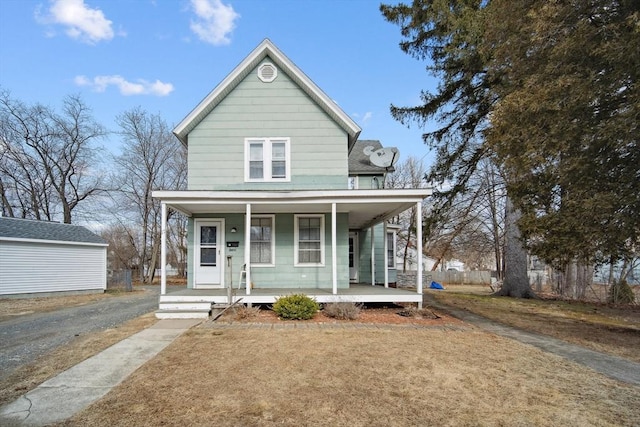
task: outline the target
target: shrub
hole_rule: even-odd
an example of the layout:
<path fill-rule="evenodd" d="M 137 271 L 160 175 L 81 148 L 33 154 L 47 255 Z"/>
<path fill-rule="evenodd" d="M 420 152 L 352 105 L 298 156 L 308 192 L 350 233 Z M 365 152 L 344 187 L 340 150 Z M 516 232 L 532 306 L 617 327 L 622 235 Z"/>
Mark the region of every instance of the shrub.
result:
<path fill-rule="evenodd" d="M 611 287 L 609 291 L 608 302 L 616 304 L 633 304 L 635 300 L 635 295 L 633 291 L 629 285 L 626 280 L 622 280 L 614 283 Z"/>
<path fill-rule="evenodd" d="M 318 303 L 313 299 L 303 294 L 294 294 L 292 295 L 284 296 L 277 299 L 273 306 L 273 310 L 277 313 L 280 318 L 294 320 L 305 320 L 313 318 L 319 309 Z"/>
<path fill-rule="evenodd" d="M 341 320 L 355 320 L 359 317 L 362 305 L 351 302 L 332 302 L 324 305 L 323 313 L 328 317 L 335 318 Z"/>

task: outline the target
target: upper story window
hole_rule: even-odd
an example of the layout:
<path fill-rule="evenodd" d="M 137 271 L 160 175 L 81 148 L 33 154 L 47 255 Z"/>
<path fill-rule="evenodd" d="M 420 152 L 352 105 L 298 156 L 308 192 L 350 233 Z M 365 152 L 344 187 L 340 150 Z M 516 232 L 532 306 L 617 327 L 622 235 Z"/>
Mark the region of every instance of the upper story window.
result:
<path fill-rule="evenodd" d="M 290 181 L 290 142 L 289 138 L 247 138 L 245 141 L 245 181 L 282 181 L 286 182 Z"/>

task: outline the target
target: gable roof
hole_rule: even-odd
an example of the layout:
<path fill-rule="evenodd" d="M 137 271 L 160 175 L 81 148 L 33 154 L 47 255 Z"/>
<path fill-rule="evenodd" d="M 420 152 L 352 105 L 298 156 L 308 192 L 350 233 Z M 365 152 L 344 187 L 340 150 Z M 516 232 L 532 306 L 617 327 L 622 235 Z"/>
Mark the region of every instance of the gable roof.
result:
<path fill-rule="evenodd" d="M 238 66 L 195 107 L 172 131 L 183 144 L 188 145 L 188 134 L 257 66 L 267 57 L 281 69 L 347 133 L 349 138 L 349 151 L 355 143 L 361 131 L 360 127 L 330 98 L 307 76 L 268 39 L 264 39 Z"/>
<path fill-rule="evenodd" d="M 31 240 L 82 243 L 107 246 L 106 241 L 82 226 L 52 222 L 14 218 L 0 217 L 0 240 Z"/>
<path fill-rule="evenodd" d="M 394 171 L 394 167 L 389 167 L 387 168 L 374 165 L 370 159 L 370 155 L 365 154 L 363 150 L 367 147 L 372 147 L 374 151 L 383 148 L 381 142 L 377 140 L 358 140 L 349 154 L 348 161 L 348 166 L 349 174 L 358 175 L 376 174 L 376 175 Z"/>

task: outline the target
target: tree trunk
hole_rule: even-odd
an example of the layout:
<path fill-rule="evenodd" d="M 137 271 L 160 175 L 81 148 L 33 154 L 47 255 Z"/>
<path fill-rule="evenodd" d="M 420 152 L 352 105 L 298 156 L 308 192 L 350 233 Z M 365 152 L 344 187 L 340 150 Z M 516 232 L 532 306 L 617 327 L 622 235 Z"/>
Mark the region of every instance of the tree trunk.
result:
<path fill-rule="evenodd" d="M 522 243 L 520 231 L 517 225 L 517 221 L 522 214 L 512 206 L 511 200 L 507 197 L 506 205 L 504 265 L 505 271 L 503 284 L 500 290 L 493 295 L 499 296 L 508 296 L 518 298 L 538 298 L 531 289 L 527 273 L 527 253 Z"/>
<path fill-rule="evenodd" d="M 155 272 L 157 267 L 158 261 L 158 253 L 160 249 L 160 236 L 155 236 L 153 240 L 152 247 L 152 254 L 148 269 L 146 278 L 145 279 L 145 283 L 152 284 L 155 276 Z"/>
<path fill-rule="evenodd" d="M 403 257 L 403 272 L 407 271 L 407 259 L 409 255 L 408 253 L 409 251 L 411 236 L 411 226 L 409 226 L 407 234 L 407 238 L 404 250 Z M 418 257 L 421 255 L 416 253 L 416 257 Z M 420 259 L 418 258 L 415 260 L 417 261 Z"/>

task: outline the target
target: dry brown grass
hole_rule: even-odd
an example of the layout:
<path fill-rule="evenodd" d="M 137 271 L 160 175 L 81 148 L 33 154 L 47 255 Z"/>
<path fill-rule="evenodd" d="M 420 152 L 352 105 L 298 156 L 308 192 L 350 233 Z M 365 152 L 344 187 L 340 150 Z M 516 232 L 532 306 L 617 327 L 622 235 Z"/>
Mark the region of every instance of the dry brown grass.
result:
<path fill-rule="evenodd" d="M 468 425 L 548 425 L 640 426 L 640 388 L 619 383 L 563 359 L 522 344 L 468 327 L 441 330 L 432 326 L 444 323 L 458 326 L 464 324 L 446 316 L 441 319 L 410 319 L 377 310 L 366 310 L 357 322 L 406 323 L 407 327 L 344 329 L 214 329 L 209 322 L 189 331 L 94 405 L 61 425 L 90 425 L 138 426 L 157 425 L 287 426 L 322 425 L 343 426 Z M 118 341 L 154 323 L 154 315 L 146 315 L 116 329 L 80 338 L 68 346 L 19 371 L 0 384 L 0 404 L 6 403 L 45 380 Z M 535 324 L 563 333 L 588 338 L 592 333 L 595 320 L 583 313 L 583 321 L 577 321 L 580 310 L 537 302 L 541 305 L 513 305 L 507 300 L 468 295 L 470 288 L 450 288 L 437 295 L 458 306 L 481 311 L 489 317 L 492 311 L 506 324 L 522 316 L 528 319 L 521 324 Z M 601 324 L 637 324 L 636 314 L 595 306 Z M 622 354 L 639 345 L 614 338 L 605 345 L 614 354 Z M 245 316 L 248 322 L 282 322 L 270 313 Z M 575 334 L 564 328 L 568 318 L 574 326 Z M 475 289 L 476 293 L 488 295 L 488 287 Z M 332 319 L 318 317 L 315 322 L 332 323 Z M 599 333 L 602 340 L 612 334 Z"/>
<path fill-rule="evenodd" d="M 631 426 L 640 424 L 640 388 L 624 385 L 560 358 L 504 338 L 475 330 L 456 331 L 404 328 L 370 329 L 215 329 L 201 327 L 190 330 L 99 401 L 63 424 L 68 426 L 91 425 L 130 426 L 164 425 L 169 426 L 211 425 L 224 426 L 405 426 L 414 425 L 463 426 L 467 425 L 552 426 Z"/>
<path fill-rule="evenodd" d="M 75 339 L 68 344 L 38 358 L 34 361 L 17 369 L 8 376 L 0 381 L 0 406 L 10 402 L 47 380 L 116 343 L 158 322 L 154 314 L 150 313 L 131 320 L 116 328 L 107 329 L 103 331 L 84 335 Z"/>
<path fill-rule="evenodd" d="M 475 313 L 496 321 L 522 329 L 554 337 L 595 350 L 627 358 L 640 363 L 640 306 L 616 306 L 603 304 L 549 299 L 529 300 L 490 296 L 491 291 L 489 287 L 473 286 L 447 286 L 446 291 L 428 291 L 440 302 Z"/>

